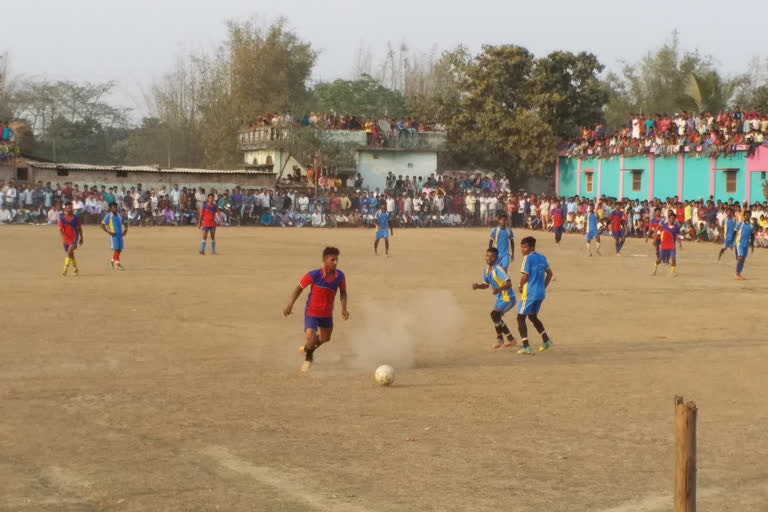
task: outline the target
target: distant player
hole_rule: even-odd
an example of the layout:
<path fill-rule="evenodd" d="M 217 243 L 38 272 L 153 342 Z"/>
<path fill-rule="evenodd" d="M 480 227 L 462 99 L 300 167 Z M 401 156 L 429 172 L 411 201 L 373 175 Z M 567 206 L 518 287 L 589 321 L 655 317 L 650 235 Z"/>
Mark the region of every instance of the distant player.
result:
<path fill-rule="evenodd" d="M 198 221 L 197 228 L 202 229 L 203 237 L 201 244 L 200 254 L 204 256 L 208 235 L 210 232 L 211 240 L 211 255 L 216 255 L 216 249 L 215 234 L 217 224 L 221 224 L 220 209 L 215 203 L 214 198 L 214 194 L 208 194 L 206 203 L 202 205 Z"/>
<path fill-rule="evenodd" d="M 498 226 L 493 228 L 490 234 L 489 249 L 496 248 L 498 253 L 497 264 L 507 272 L 510 263 L 514 261 L 514 236 L 512 230 L 506 225 L 507 219 L 505 213 L 498 213 L 497 218 Z"/>
<path fill-rule="evenodd" d="M 539 350 L 544 351 L 552 347 L 553 343 L 547 334 L 543 325 L 538 316 L 542 304 L 545 297 L 545 290 L 553 277 L 553 273 L 545 257 L 535 252 L 536 239 L 532 237 L 526 237 L 521 242 L 521 252 L 525 259 L 521 270 L 522 274 L 519 287 L 521 297 L 518 307 L 518 314 L 517 319 L 519 331 L 523 345 L 517 354 L 530 355 L 531 351 L 528 340 L 526 317 L 528 318 L 541 336 L 543 342 Z"/>
<path fill-rule="evenodd" d="M 736 223 L 733 217 L 733 210 L 729 207 L 726 212 L 727 218 L 723 227 L 723 234 L 724 244 L 718 255 L 717 259 L 719 262 L 724 252 L 735 247 L 735 229 Z"/>
<path fill-rule="evenodd" d="M 387 211 L 386 201 L 381 203 L 381 209 L 377 211 L 375 217 L 377 224 L 377 229 L 374 247 L 375 255 L 378 255 L 378 245 L 380 240 L 384 238 L 385 244 L 385 251 L 387 258 L 389 255 L 389 239 L 390 233 L 393 237 L 393 230 L 390 218 L 390 215 Z"/>
<path fill-rule="evenodd" d="M 654 216 L 649 222 L 649 228 L 646 234 L 645 240 L 647 244 L 647 242 L 650 237 L 652 237 L 655 248 L 656 256 L 658 260 L 660 250 L 661 236 L 660 237 L 661 231 L 660 224 L 664 220 L 662 216 L 661 208 L 654 208 Z"/>
<path fill-rule="evenodd" d="M 618 257 L 625 242 L 625 236 L 626 218 L 624 212 L 619 204 L 614 211 L 610 214 L 610 218 L 612 229 L 612 234 L 615 241 L 616 254 Z"/>
<path fill-rule="evenodd" d="M 735 244 L 737 260 L 735 279 L 740 280 L 744 279 L 741 274 L 743 270 L 748 251 L 751 246 L 753 254 L 754 252 L 754 240 L 755 234 L 751 222 L 751 211 L 746 209 L 743 213 L 743 221 L 738 224 L 735 228 Z"/>
<path fill-rule="evenodd" d="M 64 214 L 60 216 L 58 225 L 66 255 L 64 268 L 62 272 L 62 276 L 67 276 L 69 266 L 71 265 L 75 276 L 79 276 L 79 271 L 75 257 L 75 250 L 84 243 L 84 238 L 81 221 L 78 216 L 73 213 L 73 206 L 72 202 L 66 202 L 64 210 Z"/>
<path fill-rule="evenodd" d="M 498 260 L 499 251 L 491 246 L 486 253 L 486 266 L 483 271 L 483 283 L 473 283 L 472 290 L 491 288 L 495 297 L 495 303 L 490 315 L 495 328 L 497 339 L 492 348 L 496 349 L 502 347 L 514 346 L 515 342 L 514 338 L 503 319 L 503 315 L 514 307 L 515 299 L 510 279 Z"/>
<path fill-rule="evenodd" d="M 116 202 L 110 203 L 110 210 L 102 221 L 101 227 L 111 238 L 110 247 L 113 251 L 113 255 L 110 263 L 111 269 L 125 270 L 120 261 L 120 255 L 124 247 L 123 237 L 128 233 L 128 224 L 125 219 L 118 211 L 118 206 Z"/>
<path fill-rule="evenodd" d="M 682 242 L 679 238 L 681 230 L 680 226 L 676 221 L 676 214 L 671 209 L 668 215 L 668 219 L 659 223 L 660 235 L 660 250 L 655 263 L 652 275 L 656 275 L 658 265 L 664 260 L 668 259 L 671 263 L 671 273 L 673 277 L 677 277 L 676 270 L 676 242 L 681 248 Z"/>
<path fill-rule="evenodd" d="M 592 252 L 591 242 L 594 238 L 596 242 L 596 251 L 598 255 L 601 255 L 600 250 L 600 237 L 598 223 L 598 216 L 595 212 L 594 205 L 590 205 L 588 211 L 587 217 L 585 225 L 586 243 L 588 250 L 588 254 L 591 258 Z"/>
<path fill-rule="evenodd" d="M 288 304 L 282 313 L 286 316 L 290 315 L 295 302 L 306 287 L 311 286 L 305 309 L 305 328 L 306 344 L 299 349 L 305 358 L 301 371 L 307 372 L 313 362 L 314 351 L 321 345 L 330 341 L 333 330 L 333 308 L 337 291 L 339 291 L 343 318 L 348 320 L 346 283 L 344 274 L 337 268 L 340 251 L 334 247 L 326 247 L 322 253 L 323 261 L 323 267 L 309 272 L 300 280 L 298 285 L 291 295 Z"/>
<path fill-rule="evenodd" d="M 551 210 L 550 213 L 553 223 L 553 231 L 555 235 L 555 240 L 557 248 L 558 247 L 563 235 L 564 229 L 564 213 L 561 206 L 560 207 L 560 202 L 556 200 L 554 206 Z"/>

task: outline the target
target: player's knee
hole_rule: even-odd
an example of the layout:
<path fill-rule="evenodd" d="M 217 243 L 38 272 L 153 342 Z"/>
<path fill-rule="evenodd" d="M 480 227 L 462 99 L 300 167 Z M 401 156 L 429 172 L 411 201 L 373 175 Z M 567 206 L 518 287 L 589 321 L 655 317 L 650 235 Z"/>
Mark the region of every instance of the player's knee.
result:
<path fill-rule="evenodd" d="M 490 314 L 491 318 L 494 323 L 499 323 L 497 322 L 501 321 L 502 316 L 501 312 L 497 310 L 493 310 Z"/>
<path fill-rule="evenodd" d="M 517 322 L 519 327 L 523 327 L 525 326 L 526 316 L 522 314 L 518 314 L 517 317 Z"/>
<path fill-rule="evenodd" d="M 532 313 L 528 315 L 528 317 L 532 322 L 536 322 L 538 320 L 537 315 L 536 313 Z"/>

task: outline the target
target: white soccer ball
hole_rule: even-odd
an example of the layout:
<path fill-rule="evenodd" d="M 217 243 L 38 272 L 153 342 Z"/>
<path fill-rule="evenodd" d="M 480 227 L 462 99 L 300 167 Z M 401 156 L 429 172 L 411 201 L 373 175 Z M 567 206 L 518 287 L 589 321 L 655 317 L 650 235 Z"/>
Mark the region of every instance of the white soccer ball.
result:
<path fill-rule="evenodd" d="M 375 379 L 377 383 L 381 386 L 389 386 L 394 382 L 395 378 L 395 372 L 394 368 L 388 365 L 381 365 L 376 369 L 375 374 Z"/>

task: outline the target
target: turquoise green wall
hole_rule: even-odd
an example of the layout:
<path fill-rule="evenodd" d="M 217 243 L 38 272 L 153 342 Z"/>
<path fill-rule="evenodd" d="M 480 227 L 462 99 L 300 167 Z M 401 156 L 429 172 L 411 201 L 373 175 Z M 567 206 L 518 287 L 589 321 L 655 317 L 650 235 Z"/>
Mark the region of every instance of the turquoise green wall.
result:
<path fill-rule="evenodd" d="M 735 201 L 742 201 L 745 196 L 746 172 L 746 152 L 738 152 L 735 156 L 729 157 L 718 157 L 715 161 L 715 169 L 738 168 L 739 170 L 736 174 L 737 183 L 735 194 L 727 194 L 726 189 L 726 173 L 722 171 L 715 171 L 715 200 L 726 201 L 732 197 Z"/>
<path fill-rule="evenodd" d="M 611 159 L 604 159 L 602 163 L 601 181 L 600 194 L 609 197 L 618 197 L 620 160 L 617 156 Z"/>
<path fill-rule="evenodd" d="M 642 170 L 641 177 L 641 190 L 638 192 L 632 192 L 632 177 L 633 173 L 628 171 L 624 171 L 623 198 L 634 199 L 647 200 L 648 196 L 648 178 L 649 158 L 643 157 L 632 157 L 624 159 L 624 169 L 633 169 Z"/>
<path fill-rule="evenodd" d="M 559 167 L 559 195 L 568 197 L 576 195 L 576 181 L 577 167 L 578 163 L 577 159 L 560 158 Z"/>
<path fill-rule="evenodd" d="M 763 179 L 760 172 L 752 172 L 751 175 L 750 196 L 749 201 L 750 203 L 767 201 L 763 193 Z"/>
<path fill-rule="evenodd" d="M 710 158 L 698 158 L 685 155 L 684 160 L 683 199 L 686 200 L 708 199 L 709 195 L 710 171 Z"/>
<path fill-rule="evenodd" d="M 581 166 L 582 171 L 586 169 L 593 169 L 593 186 L 591 194 L 587 192 L 587 173 L 582 172 L 580 180 L 580 186 L 579 195 L 582 197 L 591 198 L 595 198 L 597 193 L 598 173 L 598 168 L 599 162 L 597 158 L 582 161 Z"/>
<path fill-rule="evenodd" d="M 669 158 L 655 158 L 654 167 L 654 180 L 653 193 L 655 197 L 663 199 L 669 197 L 677 197 L 678 193 L 678 157 L 671 157 Z"/>

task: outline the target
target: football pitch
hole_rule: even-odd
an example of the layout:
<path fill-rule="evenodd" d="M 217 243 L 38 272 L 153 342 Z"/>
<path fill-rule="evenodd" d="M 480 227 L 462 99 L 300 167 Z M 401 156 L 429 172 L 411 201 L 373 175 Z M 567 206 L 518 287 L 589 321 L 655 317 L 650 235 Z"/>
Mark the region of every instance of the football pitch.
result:
<path fill-rule="evenodd" d="M 228 228 L 217 231 L 217 256 L 199 256 L 200 233 L 192 228 L 131 228 L 125 240 L 124 272 L 109 270 L 108 235 L 88 224 L 85 245 L 76 252 L 81 276 L 61 278 L 64 256 L 55 227 L 9 226 L 0 228 L 0 511 L 528 511 L 652 512 L 672 510 L 674 451 L 674 394 L 698 404 L 698 504 L 701 511 L 765 510 L 768 497 L 768 340 L 766 325 L 768 252 L 760 249 L 747 258 L 743 282 L 735 282 L 733 253 L 716 262 L 717 245 L 686 243 L 678 253 L 678 277 L 673 280 L 666 265 L 652 278 L 653 246 L 629 239 L 620 258 L 614 256 L 613 241 L 603 238 L 602 256 L 586 257 L 583 236 L 566 236 L 558 249 L 551 234 L 516 231 L 516 258 L 509 268 L 514 284 L 519 280 L 519 239 L 532 233 L 555 273 L 539 316 L 556 346 L 540 354 L 540 338 L 529 324 L 533 356 L 520 356 L 512 349 L 493 350 L 492 292 L 471 290 L 471 283 L 481 281 L 488 229 L 395 230 L 390 258 L 373 257 L 373 230 Z M 341 248 L 339 267 L 347 276 L 350 320 L 342 321 L 337 298 L 334 339 L 317 351 L 311 372 L 300 374 L 305 290 L 289 318 L 281 315 L 290 293 L 304 273 L 321 266 L 321 251 L 328 244 Z M 393 387 L 376 386 L 373 371 L 385 362 L 398 370 Z M 504 318 L 516 335 L 514 313 Z"/>

